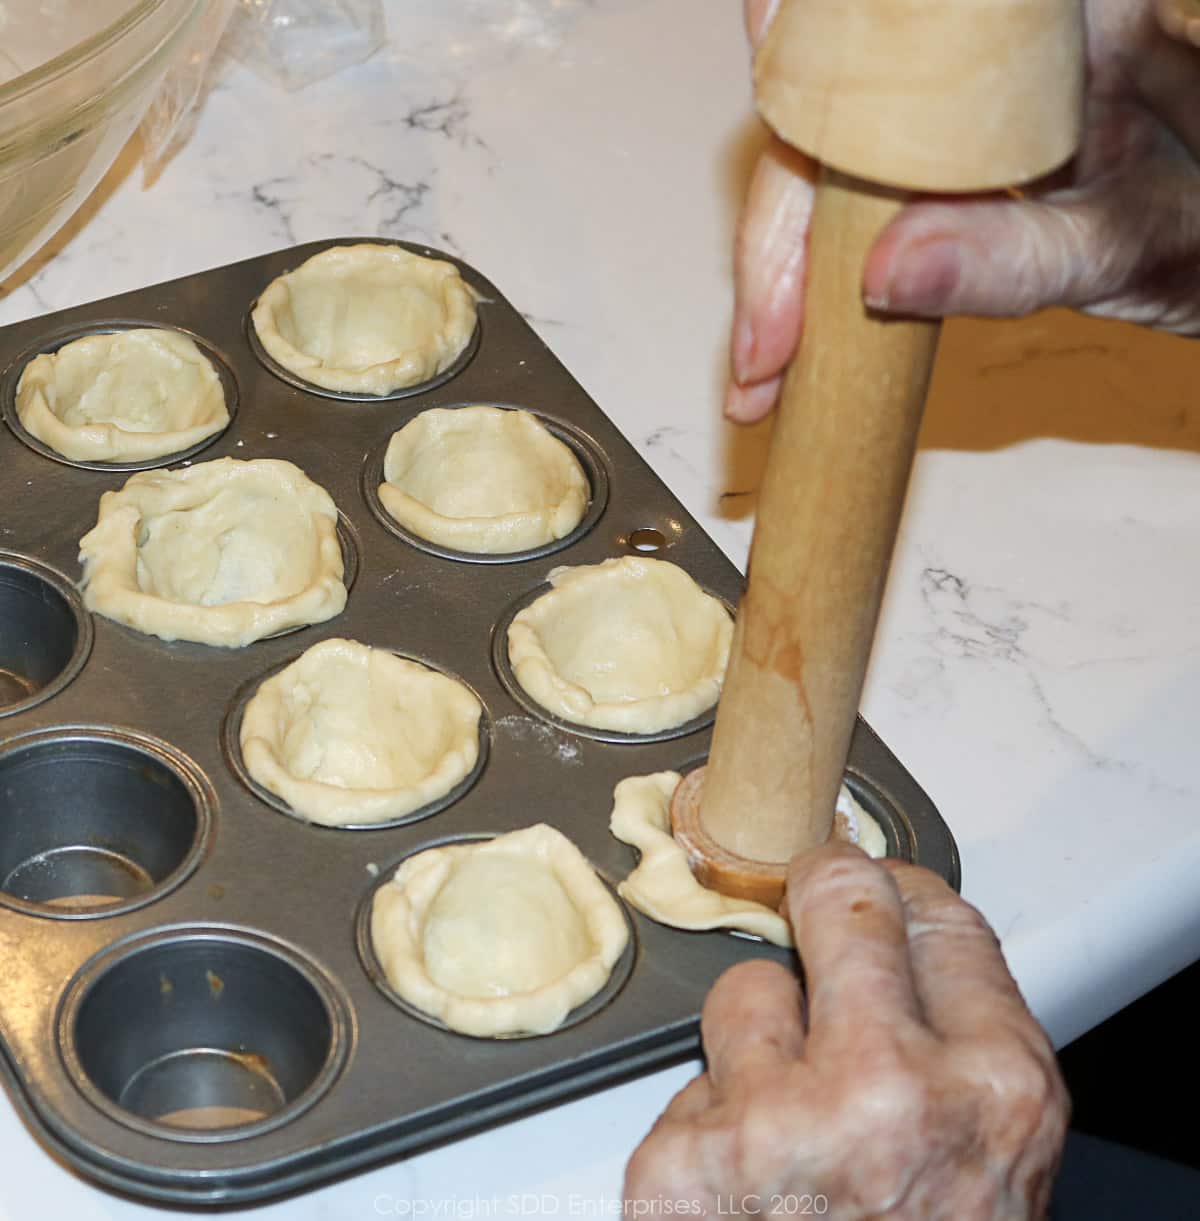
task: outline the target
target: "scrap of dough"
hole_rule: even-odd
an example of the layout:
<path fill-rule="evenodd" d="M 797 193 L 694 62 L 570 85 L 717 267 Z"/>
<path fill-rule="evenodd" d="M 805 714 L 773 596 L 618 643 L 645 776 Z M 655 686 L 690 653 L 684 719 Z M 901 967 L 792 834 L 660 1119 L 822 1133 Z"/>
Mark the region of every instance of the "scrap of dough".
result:
<path fill-rule="evenodd" d="M 244 710 L 239 738 L 248 774 L 307 820 L 329 826 L 381 822 L 405 815 L 443 797 L 470 773 L 478 758 L 481 704 L 466 685 L 417 663 L 350 640 L 330 638 L 311 647 L 287 667 L 263 682 Z"/>
<path fill-rule="evenodd" d="M 85 336 L 49 353 L 38 354 L 23 370 L 16 391 L 16 412 L 27 433 L 72 461 L 137 462 L 152 460 L 190 448 L 224 429 L 230 421 L 222 384 L 212 364 L 188 336 L 170 329 L 143 328 Z"/>
<path fill-rule="evenodd" d="M 528 412 L 485 406 L 452 409 L 433 408 L 418 415 L 392 436 L 384 459 L 384 480 L 378 494 L 389 515 L 411 532 L 434 543 L 465 552 L 506 554 L 540 546 L 568 535 L 584 516 L 590 493 L 588 480 L 573 452 Z"/>
<path fill-rule="evenodd" d="M 640 863 L 618 887 L 618 892 L 628 903 L 660 923 L 687 930 L 731 929 L 753 934 L 782 947 L 792 945 L 789 923 L 776 911 L 754 901 L 728 897 L 702 886 L 692 873 L 685 850 L 671 834 L 670 799 L 682 776 L 670 771 L 623 779 L 616 787 L 609 829 L 615 837 L 640 851 Z M 861 846 L 872 858 L 885 856 L 887 842 L 877 822 L 856 802 L 844 784 L 838 796 L 835 834 Z"/>
<path fill-rule="evenodd" d="M 482 1037 L 546 1033 L 559 1027 L 571 1011 L 602 990 L 628 941 L 628 926 L 619 906 L 573 842 L 543 823 L 486 841 L 454 844 L 423 851 L 403 862 L 392 879 L 377 891 L 372 909 L 371 932 L 373 948 L 391 986 L 401 998 L 458 1032 Z"/>
<path fill-rule="evenodd" d="M 415 255 L 398 246 L 362 243 L 326 249 L 270 283 L 251 312 L 254 329 L 265 351 L 282 366 L 305 381 L 332 391 L 382 395 L 429 380 L 450 366 L 469 344 L 476 324 L 475 296 L 452 263 Z"/>
<path fill-rule="evenodd" d="M 289 461 L 270 459 L 243 461 L 225 458 L 168 471 L 148 471 L 131 476 L 120 490 L 102 495 L 96 526 L 79 541 L 84 602 L 89 609 L 134 629 L 167 640 L 182 639 L 215 646 L 238 647 L 289 628 L 326 621 L 341 612 L 346 602 L 342 556 L 336 533 L 337 509 L 329 495 Z"/>
<path fill-rule="evenodd" d="M 556 569 L 549 575 L 552 590 L 516 614 L 508 630 L 508 655 L 515 677 L 527 693 L 549 712 L 574 723 L 621 732 L 648 734 L 681 725 L 717 703 L 734 629 L 731 617 L 719 600 L 703 592 L 687 573 L 669 562 L 625 556 L 589 566 Z"/>

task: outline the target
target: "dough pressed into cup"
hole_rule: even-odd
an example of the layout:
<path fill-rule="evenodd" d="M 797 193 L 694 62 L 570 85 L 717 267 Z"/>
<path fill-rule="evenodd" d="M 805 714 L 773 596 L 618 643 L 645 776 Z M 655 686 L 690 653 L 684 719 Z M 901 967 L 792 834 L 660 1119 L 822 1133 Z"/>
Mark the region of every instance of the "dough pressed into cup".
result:
<path fill-rule="evenodd" d="M 379 488 L 379 499 L 394 520 L 422 539 L 463 552 L 506 554 L 537 547 L 566 536 L 578 525 L 588 507 L 589 481 L 572 451 L 528 412 L 481 405 L 454 409 L 436 408 L 421 413 L 392 436 L 384 459 L 384 481 Z"/>
<path fill-rule="evenodd" d="M 548 578 L 553 588 L 517 614 L 508 628 L 508 657 L 518 683 L 538 704 L 565 720 L 590 727 L 635 734 L 655 733 L 682 725 L 717 702 L 730 648 L 733 623 L 723 604 L 701 590 L 687 573 L 669 562 L 625 556 L 589 566 L 555 569 Z"/>
<path fill-rule="evenodd" d="M 337 509 L 327 493 L 290 462 L 271 459 L 241 461 L 225 458 L 168 471 L 146 471 L 132 476 L 120 490 L 102 495 L 96 525 L 79 543 L 84 602 L 90 610 L 135 629 L 168 640 L 182 639 L 215 646 L 238 647 L 286 629 L 326 621 L 341 612 L 346 601 L 341 550 L 336 533 Z"/>
<path fill-rule="evenodd" d="M 702 886 L 691 871 L 686 851 L 671 835 L 670 800 L 681 778 L 679 773 L 668 771 L 644 776 L 628 777 L 616 786 L 610 824 L 612 835 L 640 851 L 639 863 L 617 890 L 628 903 L 660 923 L 687 930 L 730 929 L 754 934 L 779 946 L 792 945 L 789 922 L 780 913 L 754 901 L 728 897 Z M 855 799 L 844 784 L 838 795 L 834 836 L 859 845 L 869 855 L 876 858 L 886 855 L 886 840 L 877 822 Z"/>
<path fill-rule="evenodd" d="M 188 449 L 226 428 L 230 418 L 221 381 L 211 362 L 188 336 L 168 329 L 139 328 L 89 335 L 64 345 L 55 352 L 41 353 L 25 366 L 17 386 L 15 404 L 20 423 L 32 436 L 71 461 L 120 462 L 149 461 Z"/>
<path fill-rule="evenodd" d="M 302 818 L 328 826 L 381 822 L 404 816 L 445 796 L 470 773 L 478 760 L 481 703 L 464 684 L 410 660 L 347 639 L 329 639 L 314 645 L 283 670 L 264 681 L 244 708 L 239 743 L 246 768 L 255 781 L 282 799 Z"/>
<path fill-rule="evenodd" d="M 628 941 L 628 926 L 618 904 L 571 840 L 543 823 L 484 842 L 452 844 L 424 851 L 403 862 L 392 879 L 376 891 L 371 918 L 372 946 L 390 985 L 401 998 L 452 1029 L 479 1037 L 547 1033 L 561 1025 L 570 1012 L 602 990 Z"/>
<path fill-rule="evenodd" d="M 306 382 L 336 392 L 383 395 L 427 381 L 447 369 L 469 345 L 476 323 L 476 297 L 451 263 L 413 254 L 398 246 L 365 243 L 324 250 L 269 284 L 252 311 L 252 323 L 262 347 L 277 363 Z"/>

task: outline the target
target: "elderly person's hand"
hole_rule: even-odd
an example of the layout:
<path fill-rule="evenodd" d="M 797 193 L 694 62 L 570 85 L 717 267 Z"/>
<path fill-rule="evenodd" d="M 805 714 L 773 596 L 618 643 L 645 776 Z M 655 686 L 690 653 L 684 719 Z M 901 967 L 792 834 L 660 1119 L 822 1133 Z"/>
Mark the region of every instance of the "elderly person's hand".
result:
<path fill-rule="evenodd" d="M 726 971 L 709 995 L 701 1020 L 708 1069 L 676 1096 L 631 1160 L 625 1185 L 632 1215 L 736 1215 L 927 1221 L 1014 1221 L 1041 1216 L 1047 1205 L 1070 1109 L 1052 1047 L 1020 997 L 989 925 L 933 873 L 896 862 L 876 863 L 848 845 L 831 843 L 792 862 L 786 900 L 806 981 L 803 992 L 791 970 L 760 959 Z"/>
<path fill-rule="evenodd" d="M 1189 334 L 1200 334 L 1200 65 L 1200 52 L 1185 40 L 1200 42 L 1200 0 L 1084 0 L 1089 75 L 1083 143 L 1070 167 L 1026 189 L 1021 199 L 1000 196 L 929 199 L 909 205 L 886 228 L 866 260 L 863 297 L 873 307 L 893 313 L 929 316 L 960 314 L 1015 316 L 1055 304 Z M 778 395 L 782 372 L 795 350 L 803 320 L 805 243 L 811 205 L 813 168 L 806 158 L 774 139 L 756 169 L 738 231 L 731 381 L 724 410 L 731 418 L 748 422 L 768 414 Z M 747 22 L 753 43 L 762 38 L 778 0 L 746 0 Z"/>

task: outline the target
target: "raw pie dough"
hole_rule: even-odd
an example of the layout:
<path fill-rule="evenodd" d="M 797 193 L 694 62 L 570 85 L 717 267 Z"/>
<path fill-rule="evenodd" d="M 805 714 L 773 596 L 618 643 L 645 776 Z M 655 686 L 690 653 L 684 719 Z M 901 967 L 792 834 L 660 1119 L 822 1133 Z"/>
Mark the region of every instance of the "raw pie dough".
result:
<path fill-rule="evenodd" d="M 138 462 L 156 459 L 191 447 L 226 428 L 229 418 L 223 387 L 214 367 L 190 338 L 173 330 L 146 328 L 85 336 L 53 352 L 39 354 L 24 368 L 16 390 L 16 410 L 22 425 L 34 437 L 71 461 Z"/>
<path fill-rule="evenodd" d="M 235 648 L 293 627 L 322 622 L 338 614 L 346 604 L 342 556 L 336 533 L 337 510 L 330 496 L 290 462 L 271 459 L 241 461 L 225 458 L 169 471 L 146 471 L 130 477 L 121 490 L 101 496 L 97 524 L 79 543 L 84 601 L 89 609 L 132 628 L 168 640 L 180 639 Z"/>
<path fill-rule="evenodd" d="M 508 655 L 514 674 L 524 690 L 544 708 L 565 720 L 597 728 L 645 735 L 677 726 L 699 715 L 717 701 L 729 653 L 733 627 L 731 616 L 718 600 L 703 592 L 687 573 L 670 563 L 646 558 L 625 557 L 590 566 L 556 569 L 549 575 L 552 590 L 518 613 L 508 629 Z"/>
<path fill-rule="evenodd" d="M 307 820 L 331 826 L 380 822 L 403 816 L 445 796 L 470 773 L 478 758 L 481 703 L 465 685 L 413 661 L 347 639 L 328 639 L 313 646 L 283 670 L 263 682 L 244 710 L 240 733 L 242 756 L 250 776 Z"/>
<path fill-rule="evenodd" d="M 270 283 L 254 307 L 251 320 L 263 348 L 279 364 L 306 382 L 334 391 L 382 395 L 426 381 L 448 368 L 467 347 L 476 326 L 475 296 L 451 263 L 415 255 L 397 246 L 364 243 L 327 249 Z"/>
<path fill-rule="evenodd" d="M 728 897 L 700 885 L 691 871 L 685 850 L 671 835 L 670 799 L 682 776 L 670 771 L 625 779 L 616 786 L 609 828 L 615 837 L 639 850 L 640 862 L 617 890 L 630 904 L 660 923 L 688 930 L 730 929 L 751 933 L 780 946 L 792 945 L 789 923 L 777 912 L 756 902 Z M 844 784 L 838 796 L 834 835 L 858 845 L 873 858 L 886 855 L 886 840 L 876 820 L 857 802 Z"/>
<path fill-rule="evenodd" d="M 465 552 L 505 554 L 540 546 L 568 535 L 582 519 L 589 500 L 589 482 L 573 452 L 528 412 L 484 406 L 430 409 L 419 415 L 392 436 L 384 460 L 384 481 L 378 494 L 389 515 L 414 534 L 440 545 Z"/>
<path fill-rule="evenodd" d="M 628 941 L 628 927 L 619 906 L 575 845 L 553 827 L 539 824 L 483 842 L 455 844 L 424 851 L 406 860 L 375 896 L 371 924 L 372 945 L 391 986 L 404 1000 L 455 1030 L 478 1037 L 546 1033 L 558 1027 L 572 1011 L 602 989 Z"/>

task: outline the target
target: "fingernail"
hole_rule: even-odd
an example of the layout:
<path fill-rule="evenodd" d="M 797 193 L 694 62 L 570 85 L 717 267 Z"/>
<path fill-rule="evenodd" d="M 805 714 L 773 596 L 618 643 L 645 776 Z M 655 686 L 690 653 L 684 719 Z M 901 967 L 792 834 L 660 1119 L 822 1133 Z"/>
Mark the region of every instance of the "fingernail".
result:
<path fill-rule="evenodd" d="M 755 337 L 753 328 L 746 319 L 738 319 L 734 324 L 731 351 L 732 372 L 736 381 L 743 382 L 751 380 L 753 376 L 752 364 L 755 354 Z"/>
<path fill-rule="evenodd" d="M 734 380 L 727 386 L 723 406 L 723 414 L 726 419 L 737 422 L 741 419 L 743 408 L 743 392 L 741 386 Z"/>
<path fill-rule="evenodd" d="M 728 386 L 724 404 L 724 416 L 734 423 L 754 423 L 766 416 L 772 409 L 778 397 L 782 378 L 777 377 L 743 386 L 735 381 Z"/>
<path fill-rule="evenodd" d="M 864 284 L 864 302 L 870 308 L 888 312 L 937 315 L 945 312 L 959 283 L 964 265 L 962 246 L 958 241 L 948 238 L 937 238 L 903 247 L 895 252 L 881 284 Z"/>

